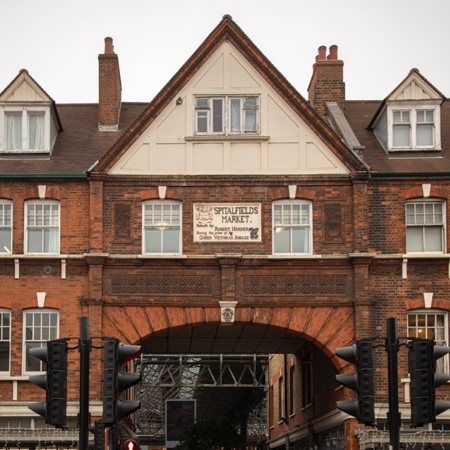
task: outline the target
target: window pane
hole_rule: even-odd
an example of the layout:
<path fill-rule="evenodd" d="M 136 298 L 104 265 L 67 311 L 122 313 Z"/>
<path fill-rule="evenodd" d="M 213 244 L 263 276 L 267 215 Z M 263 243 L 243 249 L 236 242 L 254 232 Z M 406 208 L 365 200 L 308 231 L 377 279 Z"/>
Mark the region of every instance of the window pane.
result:
<path fill-rule="evenodd" d="M 32 343 L 28 342 L 27 344 L 26 342 L 26 366 L 25 370 L 34 372 L 41 371 L 41 361 L 37 358 L 29 353 L 30 348 L 37 348 L 41 347 L 41 343 Z"/>
<path fill-rule="evenodd" d="M 208 107 L 208 98 L 197 98 L 196 101 L 196 106 L 200 108 L 204 108 Z"/>
<path fill-rule="evenodd" d="M 222 132 L 223 132 L 223 100 L 221 99 L 213 99 L 213 132 L 217 133 Z"/>
<path fill-rule="evenodd" d="M 18 115 L 8 114 L 6 117 L 6 150 L 18 150 L 22 149 L 22 115 Z"/>
<path fill-rule="evenodd" d="M 37 150 L 44 149 L 44 115 L 38 115 L 34 114 L 29 116 L 29 149 L 35 149 Z"/>
<path fill-rule="evenodd" d="M 302 228 L 292 227 L 292 253 L 305 253 L 309 252 L 308 229 Z"/>
<path fill-rule="evenodd" d="M 291 205 L 283 205 L 283 214 L 282 223 L 287 225 L 291 224 Z"/>
<path fill-rule="evenodd" d="M 245 131 L 248 132 L 256 132 L 256 110 L 246 110 L 245 116 L 246 120 L 245 125 Z"/>
<path fill-rule="evenodd" d="M 28 232 L 28 247 L 27 251 L 30 252 L 41 252 L 43 247 L 42 244 L 42 232 L 39 228 L 38 230 L 34 229 L 30 229 Z"/>
<path fill-rule="evenodd" d="M 431 227 L 424 227 L 425 237 L 425 251 L 442 251 L 442 227 L 436 226 Z"/>
<path fill-rule="evenodd" d="M 285 228 L 279 227 L 281 228 L 276 228 L 274 235 L 274 252 L 277 253 L 290 253 L 290 244 L 289 246 L 290 238 L 290 230 L 289 228 Z"/>
<path fill-rule="evenodd" d="M 275 205 L 274 208 L 274 224 L 281 224 L 282 220 L 282 206 L 280 205 Z"/>
<path fill-rule="evenodd" d="M 161 243 L 162 231 L 158 230 L 155 228 L 146 228 L 145 231 L 145 253 L 161 253 Z"/>
<path fill-rule="evenodd" d="M 10 352 L 9 346 L 9 342 L 0 342 L 0 372 L 9 372 L 9 350 Z"/>
<path fill-rule="evenodd" d="M 410 126 L 408 125 L 395 125 L 393 128 L 393 143 L 394 147 L 409 147 L 410 145 Z"/>
<path fill-rule="evenodd" d="M 179 229 L 177 228 L 169 228 L 163 232 L 163 253 L 178 253 L 179 251 Z"/>
<path fill-rule="evenodd" d="M 423 238 L 422 227 L 408 227 L 406 230 L 406 252 L 419 252 L 423 251 Z"/>
<path fill-rule="evenodd" d="M 417 126 L 417 146 L 433 146 L 433 140 L 434 126 L 431 124 L 422 124 Z"/>
<path fill-rule="evenodd" d="M 55 313 L 51 313 L 50 316 L 50 326 L 55 327 L 57 326 L 57 321 L 58 315 Z"/>
<path fill-rule="evenodd" d="M 58 229 L 52 228 L 47 228 L 45 229 L 44 230 L 44 252 L 53 253 L 57 253 L 59 252 L 59 248 Z"/>
<path fill-rule="evenodd" d="M 207 118 L 208 114 L 207 111 L 197 111 L 197 132 L 201 133 L 205 133 L 208 131 L 207 128 Z"/>
<path fill-rule="evenodd" d="M 231 132 L 240 132 L 241 130 L 241 103 L 240 99 L 231 99 L 230 102 L 230 110 L 231 120 L 230 118 L 231 126 Z"/>
<path fill-rule="evenodd" d="M 245 98 L 245 107 L 248 108 L 253 108 L 257 107 L 257 98 L 255 97 L 247 97 L 249 98 Z"/>
<path fill-rule="evenodd" d="M 10 229 L 0 228 L 0 253 L 5 253 L 7 252 L 5 248 L 5 247 L 12 251 L 11 244 L 11 231 Z"/>

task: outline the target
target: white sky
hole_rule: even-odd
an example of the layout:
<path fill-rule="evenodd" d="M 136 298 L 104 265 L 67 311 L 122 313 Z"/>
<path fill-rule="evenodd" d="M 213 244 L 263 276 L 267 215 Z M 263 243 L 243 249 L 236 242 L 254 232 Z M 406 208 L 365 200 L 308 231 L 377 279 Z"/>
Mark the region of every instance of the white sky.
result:
<path fill-rule="evenodd" d="M 301 0 L 11 0 L 0 0 L 0 93 L 24 67 L 31 75 L 57 103 L 98 102 L 98 54 L 104 52 L 104 37 L 113 37 L 115 51 L 118 55 L 121 72 L 123 101 L 149 102 L 192 54 L 226 14 L 232 15 L 233 19 L 282 74 L 306 97 L 314 61 L 319 45 L 339 45 L 339 58 L 344 61 L 344 80 L 346 84 L 347 99 L 383 99 L 415 67 L 445 95 L 450 96 L 450 0 Z"/>

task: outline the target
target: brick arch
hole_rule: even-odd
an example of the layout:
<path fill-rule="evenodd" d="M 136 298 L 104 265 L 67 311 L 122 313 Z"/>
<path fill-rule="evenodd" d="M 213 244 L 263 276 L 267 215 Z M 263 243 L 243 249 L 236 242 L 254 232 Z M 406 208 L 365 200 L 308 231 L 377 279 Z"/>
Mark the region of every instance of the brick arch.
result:
<path fill-rule="evenodd" d="M 410 200 L 415 198 L 419 198 L 423 199 L 423 191 L 421 185 L 420 187 L 416 187 L 405 190 L 403 194 L 405 200 Z M 447 199 L 449 195 L 449 189 L 438 188 L 431 186 L 429 198 Z"/>
<path fill-rule="evenodd" d="M 235 323 L 241 325 L 267 326 L 283 330 L 289 334 L 294 334 L 311 342 L 324 352 L 338 370 L 348 364 L 335 356 L 335 349 L 353 344 L 355 338 L 354 315 L 354 310 L 352 306 L 341 307 L 314 307 L 288 306 L 284 307 L 268 306 L 242 307 L 238 306 L 235 311 Z M 133 344 L 141 342 L 154 334 L 178 328 L 221 324 L 220 307 L 178 306 L 110 306 L 103 308 L 102 335 L 118 337 L 121 341 Z"/>
<path fill-rule="evenodd" d="M 160 200 L 158 188 L 154 187 L 156 188 L 150 188 L 146 190 L 138 192 L 142 201 L 156 200 Z M 177 197 L 176 198 L 176 193 L 174 189 L 172 188 L 167 188 L 165 196 L 165 200 L 177 200 L 179 196 Z"/>
<path fill-rule="evenodd" d="M 0 199 L 6 199 L 11 200 L 13 199 L 12 195 L 12 190 L 9 188 L 4 187 L 0 187 Z"/>
<path fill-rule="evenodd" d="M 405 306 L 408 311 L 416 309 L 424 309 L 425 307 L 425 303 L 423 298 L 419 299 L 413 300 L 409 300 L 405 301 Z M 441 299 L 437 299 L 433 297 L 432 304 L 432 308 L 430 309 L 440 309 L 448 311 L 450 310 L 450 300 Z"/>

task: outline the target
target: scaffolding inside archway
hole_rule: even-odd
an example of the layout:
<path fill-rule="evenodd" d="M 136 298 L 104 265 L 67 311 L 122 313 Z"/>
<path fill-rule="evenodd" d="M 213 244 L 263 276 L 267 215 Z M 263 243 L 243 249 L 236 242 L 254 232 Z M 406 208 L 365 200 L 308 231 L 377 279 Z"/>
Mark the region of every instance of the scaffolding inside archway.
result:
<path fill-rule="evenodd" d="M 224 416 L 239 422 L 244 416 L 247 423 L 247 438 L 249 442 L 260 442 L 266 438 L 267 428 L 266 397 L 269 356 L 264 354 L 143 354 L 136 364 L 136 371 L 142 372 L 142 382 L 135 395 L 141 402 L 141 409 L 137 412 L 136 424 L 138 432 L 150 440 L 159 441 L 164 438 L 165 416 L 164 404 L 166 399 L 197 399 L 197 417 Z"/>

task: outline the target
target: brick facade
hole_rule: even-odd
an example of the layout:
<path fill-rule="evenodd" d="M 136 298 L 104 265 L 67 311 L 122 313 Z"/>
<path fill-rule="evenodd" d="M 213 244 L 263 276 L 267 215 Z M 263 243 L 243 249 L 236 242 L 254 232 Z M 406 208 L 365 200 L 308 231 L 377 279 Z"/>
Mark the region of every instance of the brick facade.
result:
<path fill-rule="evenodd" d="M 5 156 L 0 175 L 0 200 L 12 205 L 12 252 L 0 253 L 0 308 L 11 312 L 11 359 L 9 375 L 0 376 L 0 429 L 9 419 L 8 415 L 18 407 L 23 425 L 35 417 L 26 408 L 27 401 L 42 400 L 43 391 L 30 383 L 23 369 L 24 335 L 24 311 L 39 309 L 36 293 L 45 293 L 45 307 L 59 312 L 59 337 L 71 337 L 70 346 L 76 347 L 80 316 L 88 316 L 94 345 L 101 345 L 101 336 L 113 336 L 124 342 L 154 349 L 167 336 L 162 352 L 181 345 L 170 333 L 224 325 L 219 301 L 237 302 L 232 324 L 248 333 L 238 342 L 250 346 L 252 330 L 264 329 L 295 341 L 297 347 L 271 355 L 268 377 L 268 431 L 271 448 L 287 448 L 290 442 L 318 443 L 324 433 L 340 430 L 347 449 L 360 447 L 354 431 L 367 429 L 336 409 L 336 401 L 353 397 L 351 390 L 338 387 L 336 373 L 351 373 L 354 367 L 334 355 L 336 348 L 352 345 L 356 339 L 375 337 L 377 343 L 384 343 L 387 318 L 396 317 L 400 341 L 406 344 L 408 312 L 429 308 L 447 314 L 450 307 L 449 260 L 447 249 L 449 229 L 446 225 L 442 252 L 411 254 L 406 253 L 405 205 L 409 200 L 443 200 L 444 216 L 448 216 L 449 183 L 446 148 L 440 150 L 442 173 L 435 171 L 435 158 L 416 158 L 416 162 L 399 163 L 384 152 L 366 122 L 377 112 L 373 105 L 362 122 L 362 113 L 346 103 L 342 61 L 337 58 L 337 47 L 332 46 L 327 60 L 325 47 L 320 47 L 309 89 L 310 106 L 255 47 L 228 15 L 150 105 L 121 107 L 119 65 L 110 40 L 106 41 L 105 54 L 100 56 L 100 105 L 92 112 L 60 107 L 64 129 L 44 163 L 24 157 L 22 166 Z M 174 143 L 164 133 L 161 142 L 155 122 L 166 109 L 176 111 L 176 124 L 194 122 L 180 112 L 195 90 L 189 84 L 217 49 L 232 42 L 248 73 L 256 72 L 266 84 L 268 102 L 276 98 L 297 121 L 295 130 L 307 130 L 309 143 L 299 138 L 284 154 L 287 158 L 294 147 L 303 149 L 298 156 L 306 161 L 305 170 L 266 173 L 238 173 L 169 174 L 157 171 L 165 152 L 148 155 L 148 175 L 139 172 L 147 159 L 127 161 L 153 147 L 185 148 L 189 159 L 197 145 L 209 145 L 208 136 L 192 136 L 190 129 Z M 261 227 L 260 238 L 246 243 L 194 240 L 195 204 L 260 204 Z M 181 254 L 153 255 L 144 253 L 143 202 L 154 201 L 177 201 L 181 206 Z M 280 201 L 309 201 L 312 217 L 311 251 L 300 254 L 274 254 L 273 204 Z M 31 200 L 59 202 L 60 253 L 35 255 L 26 251 L 25 205 Z M 366 137 L 363 159 L 345 141 L 348 136 L 321 120 L 331 100 L 350 113 L 358 138 Z M 388 390 L 385 350 L 375 349 L 376 420 L 382 424 L 386 421 Z M 101 416 L 102 384 L 102 352 L 94 348 L 91 354 L 90 400 L 92 416 Z M 292 138 L 287 131 L 285 136 L 224 136 L 223 142 L 239 145 L 250 142 L 252 155 L 269 154 L 271 146 Z M 72 348 L 69 360 L 69 426 L 74 428 L 79 392 L 79 352 Z M 402 346 L 399 355 L 399 394 L 402 417 L 409 422 L 407 349 Z M 239 353 L 231 339 L 221 343 L 224 353 Z M 443 137 L 447 132 L 448 106 L 442 103 Z M 120 127 L 117 135 L 97 130 L 99 125 Z M 212 152 L 222 145 L 221 138 L 209 136 Z M 439 388 L 439 399 L 450 395 L 449 386 Z M 425 306 L 423 294 L 432 294 L 432 308 Z M 265 118 L 266 110 L 261 110 L 261 127 L 266 126 Z M 282 130 L 292 124 L 284 118 Z M 439 422 L 450 420 L 446 412 Z"/>

